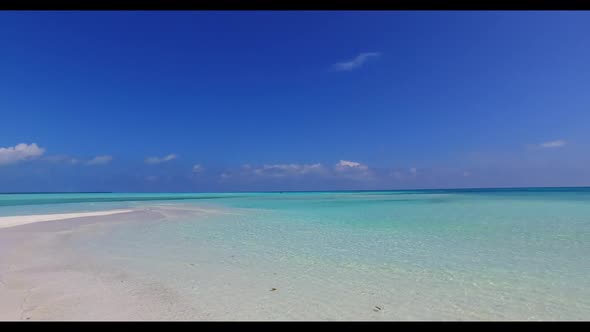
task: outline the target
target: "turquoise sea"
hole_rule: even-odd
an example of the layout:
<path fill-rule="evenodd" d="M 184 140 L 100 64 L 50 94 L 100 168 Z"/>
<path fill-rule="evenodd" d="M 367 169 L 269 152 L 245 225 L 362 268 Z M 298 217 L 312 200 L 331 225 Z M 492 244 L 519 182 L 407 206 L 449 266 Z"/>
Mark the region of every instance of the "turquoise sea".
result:
<path fill-rule="evenodd" d="M 326 319 L 363 320 L 367 319 L 452 320 L 589 320 L 590 314 L 590 188 L 513 188 L 395 191 L 227 193 L 108 193 L 0 194 L 0 216 L 93 211 L 130 208 L 164 211 L 156 218 L 118 223 L 107 231 L 80 239 L 72 238 L 69 244 L 80 252 L 144 278 L 160 282 L 193 300 L 199 309 L 209 312 L 212 319 Z M 199 208 L 217 212 L 204 214 Z"/>

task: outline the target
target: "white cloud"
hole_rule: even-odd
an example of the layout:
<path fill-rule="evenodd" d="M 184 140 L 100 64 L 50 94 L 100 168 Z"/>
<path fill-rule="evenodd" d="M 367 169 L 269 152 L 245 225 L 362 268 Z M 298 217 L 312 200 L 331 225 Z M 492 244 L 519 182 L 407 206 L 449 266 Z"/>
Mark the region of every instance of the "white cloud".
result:
<path fill-rule="evenodd" d="M 220 180 L 224 181 L 230 179 L 237 181 L 257 181 L 267 179 L 285 180 L 292 179 L 302 180 L 305 178 L 318 180 L 323 179 L 334 181 L 341 179 L 360 181 L 374 180 L 376 175 L 375 171 L 369 168 L 368 166 L 358 162 L 347 160 L 341 160 L 332 167 L 328 167 L 320 163 L 299 164 L 297 163 L 272 164 L 266 164 L 258 166 L 247 164 L 242 165 L 239 169 L 233 170 L 227 170 L 219 175 Z"/>
<path fill-rule="evenodd" d="M 0 165 L 5 164 L 9 164 L 18 162 L 24 160 L 32 159 L 41 156 L 45 152 L 45 148 L 40 148 L 35 142 L 29 145 L 25 143 L 20 143 L 13 147 L 0 147 Z"/>
<path fill-rule="evenodd" d="M 334 70 L 341 71 L 350 71 L 363 65 L 369 58 L 373 57 L 377 57 L 382 54 L 378 52 L 365 52 L 361 53 L 351 60 L 337 63 L 332 66 Z"/>
<path fill-rule="evenodd" d="M 257 175 L 266 176 L 272 176 L 276 177 L 298 175 L 303 175 L 308 174 L 314 172 L 320 172 L 323 170 L 323 166 L 319 163 L 314 164 L 283 164 L 263 165 L 262 167 L 253 169 L 253 173 Z M 248 165 L 244 165 L 242 169 L 250 170 L 252 166 Z"/>
<path fill-rule="evenodd" d="M 231 178 L 237 180 L 255 181 L 259 179 L 264 179 L 281 178 L 285 179 L 290 178 L 296 178 L 313 175 L 328 175 L 330 171 L 320 163 L 308 164 L 267 164 L 260 166 L 255 166 L 248 164 L 244 164 L 237 170 L 228 170 L 220 174 L 220 180 L 226 180 Z"/>
<path fill-rule="evenodd" d="M 344 160 L 340 160 L 335 166 L 335 170 L 338 171 L 359 170 L 364 171 L 368 170 L 368 166 L 365 165 L 357 162 Z"/>
<path fill-rule="evenodd" d="M 150 164 L 156 164 L 165 162 L 173 160 L 177 158 L 177 155 L 175 154 L 170 154 L 161 158 L 157 157 L 149 157 L 145 159 L 145 163 Z"/>
<path fill-rule="evenodd" d="M 195 164 L 192 169 L 193 173 L 200 173 L 204 171 L 205 169 L 202 165 L 198 164 Z"/>
<path fill-rule="evenodd" d="M 97 156 L 94 158 L 86 162 L 87 165 L 101 165 L 110 163 L 112 161 L 113 157 L 109 155 L 104 155 L 100 156 Z"/>
<path fill-rule="evenodd" d="M 366 165 L 358 162 L 345 160 L 341 160 L 333 167 L 333 176 L 337 178 L 345 178 L 357 181 L 364 181 L 374 179 L 375 175 L 374 170 L 372 170 Z"/>
<path fill-rule="evenodd" d="M 319 170 L 322 166 L 319 162 L 315 164 L 285 164 L 265 165 L 264 164 L 263 169 L 267 170 L 271 170 L 273 169 L 292 172 L 301 173 L 307 173 L 315 170 Z"/>
<path fill-rule="evenodd" d="M 554 141 L 550 141 L 539 144 L 539 147 L 544 148 L 556 148 L 564 146 L 567 143 L 563 140 L 556 140 Z"/>

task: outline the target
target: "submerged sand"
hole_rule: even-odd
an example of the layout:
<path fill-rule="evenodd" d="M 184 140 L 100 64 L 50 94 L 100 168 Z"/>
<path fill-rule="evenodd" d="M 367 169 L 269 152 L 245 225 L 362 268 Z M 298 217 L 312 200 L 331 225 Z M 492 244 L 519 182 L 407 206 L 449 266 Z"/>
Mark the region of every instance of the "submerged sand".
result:
<path fill-rule="evenodd" d="M 547 289 L 535 286 L 534 279 L 519 274 L 519 288 L 511 287 L 501 279 L 474 279 L 473 274 L 454 271 L 427 269 L 417 266 L 395 266 L 333 261 L 306 254 L 295 255 L 282 249 L 287 246 L 285 235 L 293 236 L 293 230 L 270 226 L 267 233 L 277 237 L 273 245 L 261 238 L 259 230 L 270 222 L 252 223 L 251 214 L 239 209 L 212 208 L 183 205 L 156 204 L 138 208 L 126 213 L 72 218 L 51 222 L 36 222 L 0 229 L 0 320 L 336 320 L 578 320 L 587 317 L 589 303 L 569 295 L 587 291 L 578 287 L 547 295 Z M 220 232 L 230 226 L 238 232 Z M 299 231 L 302 236 L 312 236 L 311 232 Z M 355 252 L 343 252 L 348 256 Z"/>

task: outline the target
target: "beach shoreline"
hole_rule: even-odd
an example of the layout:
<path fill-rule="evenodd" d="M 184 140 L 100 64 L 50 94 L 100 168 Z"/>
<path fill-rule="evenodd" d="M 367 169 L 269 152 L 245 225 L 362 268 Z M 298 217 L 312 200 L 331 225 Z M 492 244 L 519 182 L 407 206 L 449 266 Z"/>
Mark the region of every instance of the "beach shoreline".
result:
<path fill-rule="evenodd" d="M 84 321 L 91 320 L 165 320 L 174 317 L 181 319 L 186 318 L 175 313 L 184 311 L 189 304 L 173 290 L 154 280 L 144 280 L 123 268 L 106 264 L 95 257 L 79 251 L 77 243 L 91 241 L 99 234 L 109 234 L 115 226 L 124 223 L 138 223 L 142 224 L 159 221 L 162 215 L 160 209 L 121 209 L 91 212 L 33 215 L 6 217 L 0 219 L 11 223 L 0 228 L 0 303 L 0 321 L 31 320 L 35 321 L 56 320 Z"/>
<path fill-rule="evenodd" d="M 0 217 L 0 229 L 5 228 L 13 227 L 35 223 L 51 221 L 55 221 L 79 218 L 106 216 L 125 213 L 133 212 L 136 210 L 130 209 L 118 209 L 116 210 L 99 211 L 89 212 L 66 213 L 50 214 L 36 214 L 30 215 L 8 216 Z"/>

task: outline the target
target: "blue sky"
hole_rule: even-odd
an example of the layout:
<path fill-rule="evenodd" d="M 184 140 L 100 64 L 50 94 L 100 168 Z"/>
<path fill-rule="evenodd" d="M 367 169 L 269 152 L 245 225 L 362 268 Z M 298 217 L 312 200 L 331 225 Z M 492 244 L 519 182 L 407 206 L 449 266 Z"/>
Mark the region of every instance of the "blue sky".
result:
<path fill-rule="evenodd" d="M 590 12 L 254 12 L 1 12 L 0 22 L 0 191 L 207 191 L 375 189 L 531 186 L 590 186 Z"/>

